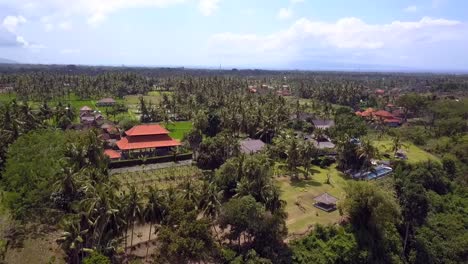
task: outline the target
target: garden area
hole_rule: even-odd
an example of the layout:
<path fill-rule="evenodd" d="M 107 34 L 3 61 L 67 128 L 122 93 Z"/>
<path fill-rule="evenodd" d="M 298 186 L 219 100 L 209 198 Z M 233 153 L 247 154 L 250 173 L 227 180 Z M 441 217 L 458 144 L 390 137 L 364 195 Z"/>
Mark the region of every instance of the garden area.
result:
<path fill-rule="evenodd" d="M 407 156 L 409 163 L 416 163 L 429 160 L 435 161 L 439 161 L 439 158 L 427 152 L 413 143 L 405 141 L 406 142 L 402 142 L 401 149 Z M 391 157 L 393 156 L 392 147 L 392 139 L 388 136 L 384 136 L 380 138 L 374 138 L 370 140 L 378 150 L 381 156 L 386 154 Z"/>
<path fill-rule="evenodd" d="M 176 166 L 170 167 L 151 170 L 146 170 L 127 172 L 123 172 L 115 174 L 111 177 L 115 177 L 122 185 L 127 187 L 131 185 L 136 185 L 137 189 L 146 190 L 146 187 L 156 185 L 160 188 L 164 188 L 176 185 L 185 181 L 189 179 L 196 179 L 204 175 L 202 171 L 195 166 L 187 165 L 182 166 Z"/>
<path fill-rule="evenodd" d="M 340 199 L 341 199 L 344 193 L 343 188 L 346 184 L 346 180 L 343 174 L 337 170 L 335 164 L 328 168 L 321 168 L 314 165 L 311 170 L 312 175 L 308 179 L 294 180 L 289 177 L 278 177 L 277 182 L 282 191 L 282 199 L 286 201 L 286 211 L 288 215 L 286 222 L 290 234 L 301 234 L 308 230 L 309 227 L 318 224 L 330 224 L 338 222 L 341 217 L 338 210 L 331 212 L 326 212 L 314 207 L 314 202 L 313 198 L 326 192 Z M 331 183 L 326 183 L 329 177 Z"/>

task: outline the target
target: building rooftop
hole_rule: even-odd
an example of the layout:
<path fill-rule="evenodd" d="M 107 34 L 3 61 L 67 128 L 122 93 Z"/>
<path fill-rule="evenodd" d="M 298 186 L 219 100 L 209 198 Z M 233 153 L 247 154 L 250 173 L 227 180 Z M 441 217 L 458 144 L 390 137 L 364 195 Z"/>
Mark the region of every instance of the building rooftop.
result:
<path fill-rule="evenodd" d="M 82 106 L 84 107 L 80 108 L 80 111 L 92 111 L 92 108 L 91 108 L 87 106 Z"/>
<path fill-rule="evenodd" d="M 333 127 L 335 124 L 334 120 L 330 120 L 314 119 L 312 122 L 316 128 L 321 128 L 323 129 Z"/>
<path fill-rule="evenodd" d="M 158 135 L 168 135 L 169 133 L 166 129 L 161 126 L 157 124 L 147 124 L 145 125 L 138 125 L 133 127 L 125 132 L 126 135 L 131 137 L 136 136 Z"/>
<path fill-rule="evenodd" d="M 329 141 L 319 141 L 321 142 L 314 140 L 313 143 L 316 148 L 321 149 L 331 149 L 335 148 L 335 144 Z"/>
<path fill-rule="evenodd" d="M 372 114 L 378 117 L 387 118 L 393 118 L 393 116 L 390 112 L 383 110 L 380 110 L 376 111 Z"/>
<path fill-rule="evenodd" d="M 99 99 L 98 103 L 115 103 L 116 101 L 112 98 L 104 98 L 100 100 Z"/>
<path fill-rule="evenodd" d="M 337 198 L 327 193 L 324 193 L 314 198 L 314 200 L 318 203 L 320 203 L 328 205 L 335 205 L 338 200 Z"/>
<path fill-rule="evenodd" d="M 154 148 L 173 147 L 182 145 L 179 141 L 173 139 L 168 135 L 162 135 L 154 135 L 134 137 L 125 137 L 120 140 L 116 143 L 120 150 L 129 150 L 144 149 Z"/>
<path fill-rule="evenodd" d="M 107 156 L 111 159 L 120 159 L 121 157 L 121 153 L 118 152 L 114 150 L 110 149 L 105 149 L 104 152 L 105 155 Z"/>
<path fill-rule="evenodd" d="M 260 151 L 266 146 L 265 143 L 260 140 L 258 140 L 247 138 L 249 139 L 245 139 L 240 142 L 240 149 L 242 153 L 248 154 L 255 153 Z"/>

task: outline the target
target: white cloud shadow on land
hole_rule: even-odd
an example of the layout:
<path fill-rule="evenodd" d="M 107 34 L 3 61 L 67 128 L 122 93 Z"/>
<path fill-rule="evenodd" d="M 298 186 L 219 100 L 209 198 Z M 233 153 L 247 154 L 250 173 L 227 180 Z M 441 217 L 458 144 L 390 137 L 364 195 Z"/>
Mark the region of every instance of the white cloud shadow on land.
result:
<path fill-rule="evenodd" d="M 239 34 L 228 32 L 212 35 L 208 44 L 210 49 L 219 56 L 228 57 L 248 57 L 253 61 L 257 59 L 262 60 L 267 57 L 269 61 L 280 61 L 301 59 L 306 53 L 311 53 L 317 56 L 333 53 L 348 54 L 351 58 L 353 54 L 361 53 L 384 54 L 387 50 L 394 56 L 406 55 L 397 53 L 403 51 L 407 48 L 412 50 L 420 45 L 424 46 L 428 44 L 443 41 L 463 41 L 468 31 L 466 25 L 459 21 L 426 17 L 416 21 L 396 21 L 386 24 L 369 24 L 354 16 L 340 19 L 333 23 L 302 18 L 296 21 L 288 28 L 268 35 L 246 34 Z"/>

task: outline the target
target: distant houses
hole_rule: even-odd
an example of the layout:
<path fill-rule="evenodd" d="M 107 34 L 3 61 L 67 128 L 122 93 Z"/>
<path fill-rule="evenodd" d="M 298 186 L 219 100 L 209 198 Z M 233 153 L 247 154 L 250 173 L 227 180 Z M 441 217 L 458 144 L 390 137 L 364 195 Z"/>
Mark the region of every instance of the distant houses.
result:
<path fill-rule="evenodd" d="M 101 124 L 99 123 L 105 119 L 99 111 L 95 111 L 91 108 L 87 106 L 83 106 L 80 110 L 80 116 L 79 116 L 81 124 L 87 126 L 97 126 Z"/>
<path fill-rule="evenodd" d="M 240 149 L 241 153 L 248 154 L 254 154 L 259 152 L 263 150 L 266 146 L 266 144 L 262 141 L 257 139 L 253 139 L 247 138 L 249 139 L 245 139 L 240 142 Z"/>
<path fill-rule="evenodd" d="M 100 100 L 96 103 L 96 106 L 101 107 L 113 106 L 117 103 L 116 102 L 114 99 L 110 98 L 104 98 Z"/>
<path fill-rule="evenodd" d="M 403 123 L 399 116 L 401 114 L 399 113 L 398 112 L 398 116 L 385 110 L 376 110 L 372 108 L 367 108 L 367 109 L 363 111 L 359 111 L 355 112 L 355 114 L 366 119 L 370 121 L 380 121 L 384 123 L 388 126 L 395 127 L 399 126 Z"/>
<path fill-rule="evenodd" d="M 320 119 L 313 119 L 312 122 L 315 128 L 320 129 L 329 129 L 334 126 L 335 126 L 335 124 L 334 120 Z"/>

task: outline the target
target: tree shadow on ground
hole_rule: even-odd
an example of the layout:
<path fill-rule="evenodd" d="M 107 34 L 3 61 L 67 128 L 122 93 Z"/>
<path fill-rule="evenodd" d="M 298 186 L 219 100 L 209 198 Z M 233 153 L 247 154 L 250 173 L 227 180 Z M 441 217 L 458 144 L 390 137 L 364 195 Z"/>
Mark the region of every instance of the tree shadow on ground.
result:
<path fill-rule="evenodd" d="M 314 187 L 322 186 L 324 184 L 312 179 L 291 179 L 291 186 L 296 187 L 302 188 L 309 187 L 313 186 Z"/>

